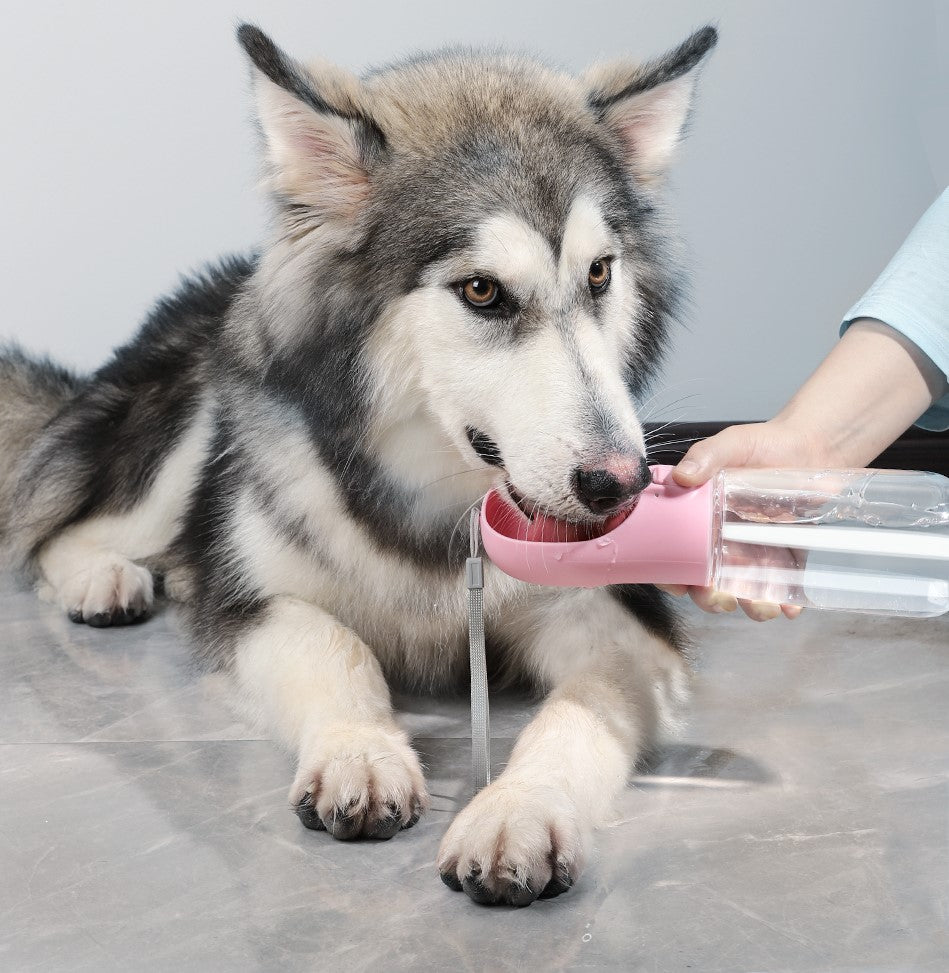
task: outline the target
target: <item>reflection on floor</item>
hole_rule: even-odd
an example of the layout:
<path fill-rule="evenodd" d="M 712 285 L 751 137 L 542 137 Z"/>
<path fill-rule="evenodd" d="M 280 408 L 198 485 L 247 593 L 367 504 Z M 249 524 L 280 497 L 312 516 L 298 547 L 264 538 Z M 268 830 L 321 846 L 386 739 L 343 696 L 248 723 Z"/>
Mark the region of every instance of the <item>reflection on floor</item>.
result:
<path fill-rule="evenodd" d="M 923 622 L 815 615 L 758 626 L 741 618 L 694 615 L 702 649 L 689 727 L 630 782 L 613 825 L 600 834 L 597 854 L 578 886 L 565 896 L 520 910 L 479 908 L 440 884 L 432 864 L 440 836 L 465 795 L 469 758 L 465 700 L 398 699 L 426 765 L 434 807 L 416 828 L 384 843 L 345 844 L 303 829 L 285 805 L 290 761 L 231 715 L 222 681 L 194 673 L 170 612 L 132 629 L 96 630 L 78 626 L 0 577 L 0 969 L 5 970 L 507 970 L 545 969 L 748 970 L 949 970 L 949 618 Z M 502 761 L 531 707 L 518 697 L 493 700 L 495 755 Z"/>

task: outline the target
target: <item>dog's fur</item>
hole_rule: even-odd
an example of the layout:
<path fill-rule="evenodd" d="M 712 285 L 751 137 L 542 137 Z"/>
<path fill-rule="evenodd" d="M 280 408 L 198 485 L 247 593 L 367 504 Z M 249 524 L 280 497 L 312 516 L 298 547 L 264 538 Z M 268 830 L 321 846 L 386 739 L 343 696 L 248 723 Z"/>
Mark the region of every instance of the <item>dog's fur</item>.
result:
<path fill-rule="evenodd" d="M 661 206 L 663 175 L 688 116 L 696 71 L 717 37 L 706 27 L 665 57 L 645 65 L 614 63 L 577 80 L 518 56 L 452 51 L 404 62 L 360 79 L 324 64 L 303 68 L 254 27 L 244 25 L 238 35 L 252 63 L 267 178 L 275 209 L 273 236 L 257 258 L 225 260 L 159 303 L 134 340 L 91 377 L 80 378 L 11 350 L 0 359 L 0 525 L 12 556 L 74 620 L 102 626 L 143 619 L 153 603 L 153 577 L 183 606 L 202 660 L 231 672 L 243 696 L 299 760 L 289 799 L 305 824 L 340 837 L 387 837 L 413 824 L 428 802 L 420 763 L 391 711 L 387 678 L 425 691 L 458 684 L 467 674 L 464 562 L 466 511 L 493 485 L 515 487 L 514 498 L 566 520 L 595 520 L 576 496 L 575 469 L 610 456 L 642 456 L 645 446 L 634 404 L 658 366 L 681 286 L 674 242 Z M 660 593 L 648 586 L 582 590 L 540 589 L 514 581 L 487 566 L 485 618 L 496 669 L 550 692 L 538 715 L 522 734 L 505 772 L 459 814 L 443 840 L 438 866 L 446 883 L 480 901 L 528 902 L 565 891 L 579 875 L 591 830 L 604 817 L 637 757 L 685 690 L 684 636 Z M 502 282 L 508 304 L 492 314 L 465 305 L 459 283 L 477 275 Z M 587 284 L 588 267 L 610 257 L 611 285 L 600 295 Z"/>

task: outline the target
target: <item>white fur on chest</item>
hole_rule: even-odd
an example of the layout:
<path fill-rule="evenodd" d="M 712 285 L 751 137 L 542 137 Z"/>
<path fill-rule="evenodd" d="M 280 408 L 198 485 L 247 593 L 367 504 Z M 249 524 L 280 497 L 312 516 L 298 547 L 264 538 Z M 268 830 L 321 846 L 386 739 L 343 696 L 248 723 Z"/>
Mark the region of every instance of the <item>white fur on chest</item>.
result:
<path fill-rule="evenodd" d="M 308 478 L 313 489 L 307 525 L 319 542 L 312 550 L 280 534 L 249 491 L 240 496 L 233 510 L 233 533 L 242 564 L 242 573 L 263 596 L 291 595 L 319 605 L 356 633 L 371 647 L 385 668 L 432 684 L 443 683 L 464 664 L 467 654 L 467 594 L 463 571 L 437 572 L 418 567 L 411 560 L 378 548 L 369 535 L 339 508 L 325 474 L 313 470 Z M 495 624 L 529 589 L 486 564 L 485 602 L 486 624 Z"/>

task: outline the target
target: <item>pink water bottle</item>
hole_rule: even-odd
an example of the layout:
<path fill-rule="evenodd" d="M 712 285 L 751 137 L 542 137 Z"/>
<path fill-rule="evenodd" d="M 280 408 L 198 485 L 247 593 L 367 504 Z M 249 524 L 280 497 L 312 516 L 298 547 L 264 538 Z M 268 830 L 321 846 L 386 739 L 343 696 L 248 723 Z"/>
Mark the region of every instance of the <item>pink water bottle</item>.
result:
<path fill-rule="evenodd" d="M 699 488 L 683 488 L 672 480 L 672 467 L 654 466 L 652 482 L 629 513 L 611 518 L 597 530 L 540 515 L 530 520 L 496 491 L 489 492 L 482 506 L 481 527 L 484 548 L 493 563 L 512 576 L 534 584 L 584 587 L 626 583 L 682 584 L 709 587 L 740 597 L 811 608 L 921 617 L 937 616 L 949 611 L 949 479 L 927 472 L 876 470 L 725 470 Z"/>

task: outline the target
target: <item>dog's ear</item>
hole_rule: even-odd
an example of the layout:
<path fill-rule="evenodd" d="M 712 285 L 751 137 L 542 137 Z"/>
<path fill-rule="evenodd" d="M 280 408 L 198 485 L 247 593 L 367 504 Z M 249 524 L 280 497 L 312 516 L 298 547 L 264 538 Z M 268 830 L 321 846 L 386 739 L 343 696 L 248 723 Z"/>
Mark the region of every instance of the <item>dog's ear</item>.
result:
<path fill-rule="evenodd" d="M 258 27 L 242 23 L 237 32 L 238 39 L 253 64 L 258 117 L 264 135 L 265 149 L 271 172 L 271 189 L 288 202 L 309 207 L 319 218 L 345 218 L 353 216 L 368 196 L 370 170 L 385 148 L 384 135 L 361 106 L 361 84 L 356 77 L 329 64 L 308 69 L 286 55 Z"/>
<path fill-rule="evenodd" d="M 676 49 L 657 59 L 640 66 L 619 62 L 595 66 L 584 77 L 588 87 L 588 103 L 597 116 L 618 138 L 625 151 L 629 166 L 637 179 L 644 182 L 655 180 L 664 174 L 687 121 L 699 67 L 717 41 L 717 30 L 711 26 L 706 26 L 693 34 Z"/>

